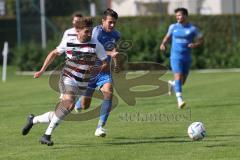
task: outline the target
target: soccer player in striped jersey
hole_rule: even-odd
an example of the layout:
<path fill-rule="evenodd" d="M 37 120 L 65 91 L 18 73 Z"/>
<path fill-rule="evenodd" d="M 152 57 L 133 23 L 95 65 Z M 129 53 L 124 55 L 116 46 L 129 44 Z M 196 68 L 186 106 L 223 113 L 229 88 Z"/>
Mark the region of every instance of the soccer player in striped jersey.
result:
<path fill-rule="evenodd" d="M 74 107 L 76 97 L 83 94 L 86 90 L 90 77 L 94 73 L 98 73 L 107 68 L 108 66 L 107 61 L 106 63 L 107 56 L 103 46 L 95 39 L 91 38 L 92 32 L 92 27 L 93 23 L 92 18 L 88 17 L 81 17 L 74 26 L 76 28 L 77 36 L 69 36 L 61 41 L 61 42 L 57 48 L 48 54 L 40 71 L 39 71 L 34 74 L 34 78 L 38 78 L 42 75 L 49 65 L 53 62 L 56 57 L 61 55 L 65 52 L 67 59 L 65 65 L 62 70 L 59 86 L 61 91 L 63 95 L 61 102 L 59 102 L 57 107 L 55 111 L 52 116 L 51 121 L 49 120 L 50 112 L 47 112 L 45 116 L 45 121 L 50 121 L 49 125 L 43 136 L 41 137 L 40 142 L 42 144 L 53 145 L 53 141 L 51 140 L 51 136 L 53 131 L 62 120 L 71 112 Z M 34 120 L 33 114 L 28 120 L 22 131 L 22 134 L 25 135 L 29 132 L 36 120 Z M 102 64 L 98 67 L 94 67 L 95 62 L 97 58 L 101 60 Z"/>
<path fill-rule="evenodd" d="M 174 88 L 176 95 L 178 103 L 178 108 L 183 108 L 186 104 L 182 96 L 182 86 L 185 82 L 189 73 L 189 71 L 191 64 L 192 59 L 191 58 L 191 49 L 194 48 L 199 47 L 203 42 L 203 37 L 202 35 L 196 27 L 187 21 L 188 12 L 187 9 L 183 8 L 176 8 L 175 11 L 177 22 L 178 23 L 171 24 L 169 27 L 168 31 L 163 40 L 160 46 L 160 49 L 165 52 L 166 50 L 166 45 L 170 40 L 171 38 L 172 42 L 171 51 L 170 62 L 172 70 L 174 74 L 174 81 L 168 81 L 169 85 L 169 94 L 171 94 L 171 88 Z"/>
<path fill-rule="evenodd" d="M 54 114 L 54 111 L 50 111 L 43 114 L 36 116 L 32 115 L 32 114 L 28 116 L 27 123 L 25 127 L 23 129 L 22 134 L 25 135 L 29 132 L 31 128 L 28 126 L 32 126 L 32 124 L 45 123 L 49 123 L 51 120 Z M 72 15 L 72 28 L 65 30 L 61 41 L 63 41 L 68 38 L 73 37 L 77 37 L 77 33 L 76 22 L 78 21 L 83 17 L 81 13 L 79 12 L 74 12 Z M 61 94 L 60 97 L 61 100 L 63 95 L 63 94 Z M 54 50 L 50 51 L 53 52 L 54 52 Z"/>
<path fill-rule="evenodd" d="M 89 108 L 94 90 L 96 89 L 94 88 L 99 88 L 103 95 L 103 102 L 101 106 L 100 115 L 100 116 L 97 128 L 95 132 L 95 136 L 101 137 L 105 137 L 106 135 L 106 130 L 103 128 L 107 121 L 112 105 L 113 84 L 112 77 L 110 69 L 109 70 L 105 72 L 101 72 L 98 76 L 93 78 L 90 82 L 88 86 L 88 88 L 84 95 L 76 102 L 75 106 L 75 110 L 78 112 L 83 109 L 85 109 Z M 112 9 L 108 9 L 104 11 L 104 12 L 102 20 L 102 24 L 97 26 L 93 29 L 93 33 L 92 36 L 98 40 L 104 47 L 108 55 L 108 59 L 107 60 L 109 64 L 112 58 L 114 63 L 115 69 L 117 69 L 118 68 L 117 63 L 117 57 L 118 53 L 116 50 L 116 44 L 117 42 L 120 38 L 120 33 L 116 30 L 114 29 L 118 18 L 118 14 L 114 11 Z M 101 62 L 97 61 L 97 65 L 101 64 Z"/>

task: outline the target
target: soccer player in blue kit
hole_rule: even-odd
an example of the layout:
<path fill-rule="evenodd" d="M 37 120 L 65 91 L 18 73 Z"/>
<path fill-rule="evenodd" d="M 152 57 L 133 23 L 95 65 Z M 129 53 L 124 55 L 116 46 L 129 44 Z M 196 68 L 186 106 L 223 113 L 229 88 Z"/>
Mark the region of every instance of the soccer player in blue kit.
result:
<path fill-rule="evenodd" d="M 174 81 L 168 81 L 169 85 L 169 94 L 171 94 L 171 88 L 174 88 L 176 95 L 178 103 L 178 108 L 182 109 L 186 104 L 187 103 L 183 100 L 182 93 L 182 86 L 185 82 L 189 73 L 189 71 L 191 64 L 192 59 L 191 58 L 191 49 L 194 48 L 199 47 L 203 42 L 203 37 L 202 35 L 196 27 L 187 21 L 188 12 L 187 9 L 183 8 L 176 8 L 175 12 L 177 23 L 171 24 L 169 27 L 168 31 L 163 40 L 160 46 L 160 51 L 161 49 L 164 53 L 166 50 L 166 45 L 170 40 L 171 38 L 172 42 L 171 50 L 170 63 L 171 67 L 174 74 Z"/>
<path fill-rule="evenodd" d="M 106 130 L 103 128 L 108 118 L 112 105 L 113 84 L 111 72 L 109 67 L 109 71 L 102 72 L 98 75 L 93 77 L 92 81 L 89 83 L 88 88 L 84 95 L 76 102 L 75 106 L 75 110 L 78 112 L 82 110 L 82 109 L 86 109 L 89 108 L 94 90 L 98 87 L 102 93 L 103 95 L 103 102 L 101 106 L 100 115 L 100 117 L 97 128 L 95 132 L 95 136 L 100 137 L 105 137 L 106 135 Z M 120 33 L 116 30 L 114 29 L 118 18 L 118 14 L 114 11 L 112 9 L 108 9 L 104 11 L 102 20 L 102 24 L 95 27 L 92 34 L 93 38 L 97 39 L 104 47 L 108 56 L 108 62 L 110 63 L 111 59 L 113 60 L 115 69 L 119 68 L 118 67 L 117 64 L 117 60 L 116 58 L 118 54 L 116 50 L 116 44 L 117 42 L 120 38 Z M 98 65 L 100 61 L 99 62 L 97 61 L 96 65 Z"/>

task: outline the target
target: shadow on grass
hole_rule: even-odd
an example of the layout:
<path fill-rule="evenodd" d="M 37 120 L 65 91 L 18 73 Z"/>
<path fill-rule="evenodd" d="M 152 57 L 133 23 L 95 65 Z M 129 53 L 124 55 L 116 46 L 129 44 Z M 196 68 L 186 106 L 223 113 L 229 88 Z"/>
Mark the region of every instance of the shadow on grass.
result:
<path fill-rule="evenodd" d="M 228 147 L 233 145 L 224 144 L 220 142 L 229 142 L 229 140 L 223 139 L 223 140 L 220 138 L 233 137 L 240 137 L 240 135 L 233 134 L 231 135 L 210 135 L 206 137 L 203 141 L 191 141 L 188 136 L 175 136 L 147 137 L 141 137 L 137 138 L 129 137 L 116 137 L 112 139 L 102 138 L 98 138 L 98 140 L 96 140 L 96 143 L 83 143 L 79 142 L 61 143 L 56 143 L 56 145 L 51 149 L 55 149 L 74 148 L 81 148 L 85 147 L 90 148 L 95 148 L 104 146 L 107 147 L 115 146 L 128 145 L 148 144 L 165 143 L 174 143 L 178 144 L 183 143 L 199 143 L 204 144 L 204 142 L 209 143 L 220 143 L 222 144 L 210 144 L 203 147 L 207 147 L 209 148 L 218 147 Z M 217 138 L 218 139 L 213 139 L 213 138 Z"/>

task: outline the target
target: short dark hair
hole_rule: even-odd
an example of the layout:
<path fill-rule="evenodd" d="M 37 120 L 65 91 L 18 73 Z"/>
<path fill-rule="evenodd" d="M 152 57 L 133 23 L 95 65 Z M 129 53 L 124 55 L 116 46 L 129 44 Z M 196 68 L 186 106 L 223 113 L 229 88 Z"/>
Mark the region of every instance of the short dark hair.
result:
<path fill-rule="evenodd" d="M 180 12 L 182 12 L 183 15 L 188 16 L 188 10 L 185 8 L 176 8 L 174 11 L 175 13 Z"/>
<path fill-rule="evenodd" d="M 80 13 L 82 12 L 77 11 L 72 14 L 72 20 L 75 16 L 76 17 L 80 18 L 84 16 Z"/>
<path fill-rule="evenodd" d="M 110 16 L 116 19 L 117 21 L 118 17 L 117 11 L 116 13 L 114 10 L 113 10 L 109 8 L 105 10 L 103 14 L 103 19 L 106 19 L 107 16 Z"/>
<path fill-rule="evenodd" d="M 77 21 L 74 25 L 75 28 L 83 29 L 85 27 L 92 27 L 93 25 L 93 18 L 91 17 L 82 17 L 78 20 L 80 21 Z"/>

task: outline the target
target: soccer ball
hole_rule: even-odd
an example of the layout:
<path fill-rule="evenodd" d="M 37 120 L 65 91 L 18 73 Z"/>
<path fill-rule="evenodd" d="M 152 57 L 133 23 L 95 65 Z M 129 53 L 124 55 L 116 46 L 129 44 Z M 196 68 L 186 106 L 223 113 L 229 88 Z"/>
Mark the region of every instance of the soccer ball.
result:
<path fill-rule="evenodd" d="M 190 138 L 194 141 L 202 140 L 206 135 L 206 131 L 204 126 L 202 122 L 193 122 L 188 128 L 188 134 Z"/>

